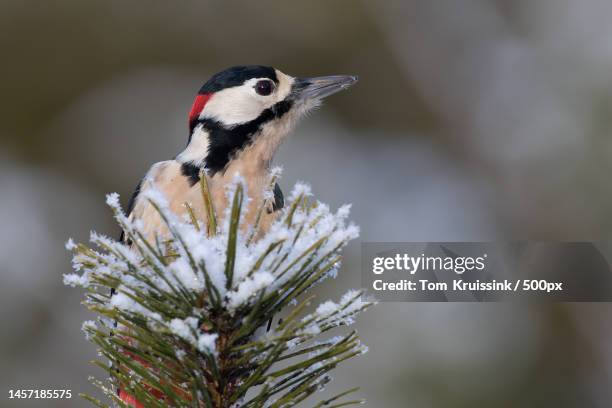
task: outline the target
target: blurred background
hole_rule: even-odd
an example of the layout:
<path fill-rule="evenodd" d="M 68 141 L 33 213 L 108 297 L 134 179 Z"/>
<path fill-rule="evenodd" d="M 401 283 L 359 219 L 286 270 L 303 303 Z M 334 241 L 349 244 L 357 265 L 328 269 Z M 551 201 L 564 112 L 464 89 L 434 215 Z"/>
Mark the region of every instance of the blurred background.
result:
<path fill-rule="evenodd" d="M 84 243 L 92 229 L 115 236 L 118 232 L 104 203 L 104 193 L 118 191 L 126 202 L 133 187 L 152 163 L 175 156 L 187 142 L 187 113 L 197 90 L 211 74 L 234 64 L 270 64 L 292 75 L 358 74 L 361 82 L 349 91 L 330 98 L 324 107 L 305 120 L 284 145 L 276 162 L 286 169 L 281 184 L 286 192 L 296 180 L 310 181 L 318 198 L 335 206 L 352 201 L 352 219 L 362 227 L 361 241 L 578 240 L 609 239 L 612 232 L 610 171 L 612 167 L 612 3 L 604 0 L 452 0 L 255 2 L 75 0 L 1 0 L 0 144 L 0 406 L 86 407 L 80 398 L 58 401 L 8 401 L 8 389 L 51 388 L 96 393 L 86 377 L 101 373 L 88 362 L 97 355 L 80 331 L 81 322 L 90 317 L 79 303 L 82 292 L 62 286 L 62 274 L 70 271 L 70 258 L 63 245 L 69 236 Z M 331 392 L 359 385 L 370 407 L 609 407 L 612 400 L 612 310 L 609 304 L 550 304 L 546 305 L 397 303 L 383 304 L 363 315 L 356 327 L 371 352 L 336 371 Z M 319 298 L 337 297 L 350 287 L 360 287 L 359 241 L 349 248 L 341 276 L 320 289 Z"/>

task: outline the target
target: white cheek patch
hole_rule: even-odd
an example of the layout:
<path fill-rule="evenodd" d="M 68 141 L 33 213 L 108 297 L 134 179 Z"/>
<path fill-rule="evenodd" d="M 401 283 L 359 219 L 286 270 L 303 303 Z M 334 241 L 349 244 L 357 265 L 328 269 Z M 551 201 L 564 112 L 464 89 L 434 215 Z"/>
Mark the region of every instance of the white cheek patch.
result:
<path fill-rule="evenodd" d="M 254 92 L 246 83 L 240 86 L 224 89 L 213 94 L 201 113 L 199 118 L 207 118 L 215 120 L 227 125 L 234 125 L 250 121 L 258 117 L 263 108 L 262 102 L 253 96 Z"/>
<path fill-rule="evenodd" d="M 229 126 L 236 125 L 252 121 L 258 117 L 266 109 L 270 108 L 276 103 L 283 100 L 289 95 L 294 79 L 277 70 L 276 72 L 279 82 L 275 90 L 271 95 L 263 96 L 256 93 L 254 88 L 256 83 L 267 78 L 253 78 L 238 86 L 224 89 L 213 94 L 206 104 L 199 117 L 202 119 L 208 118 Z"/>

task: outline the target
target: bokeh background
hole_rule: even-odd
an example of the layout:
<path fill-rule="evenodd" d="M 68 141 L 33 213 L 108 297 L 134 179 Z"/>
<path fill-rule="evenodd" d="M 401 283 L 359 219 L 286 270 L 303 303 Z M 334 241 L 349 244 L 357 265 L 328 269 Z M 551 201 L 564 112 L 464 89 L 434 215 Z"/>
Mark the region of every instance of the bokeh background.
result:
<path fill-rule="evenodd" d="M 287 190 L 298 179 L 310 181 L 318 198 L 333 205 L 353 202 L 353 218 L 362 228 L 361 241 L 590 240 L 609 238 L 612 231 L 610 171 L 612 166 L 612 3 L 605 0 L 522 0 L 376 1 L 372 0 L 219 2 L 196 0 L 46 0 L 0 0 L 0 46 L 0 406 L 82 407 L 87 403 L 77 397 L 67 401 L 8 401 L 8 388 L 52 388 L 95 393 L 86 377 L 100 372 L 87 362 L 96 357 L 95 349 L 83 337 L 79 325 L 89 316 L 79 304 L 82 293 L 62 286 L 62 274 L 70 270 L 69 255 L 62 247 L 68 236 L 85 242 L 91 229 L 113 235 L 118 232 L 104 203 L 104 193 L 118 191 L 125 200 L 151 163 L 173 157 L 187 141 L 187 113 L 197 89 L 213 73 L 235 64 L 271 64 L 292 75 L 359 74 L 360 84 L 336 96 L 301 124 L 283 147 L 276 162 L 286 169 L 281 185 Z M 546 305 L 397 303 L 382 304 L 361 317 L 357 327 L 371 352 L 335 372 L 334 391 L 360 384 L 370 407 L 609 407 L 612 400 L 612 310 L 608 304 L 550 304 Z M 319 290 L 320 298 L 337 297 L 349 287 L 360 287 L 359 242 L 347 250 L 347 260 L 339 277 Z"/>

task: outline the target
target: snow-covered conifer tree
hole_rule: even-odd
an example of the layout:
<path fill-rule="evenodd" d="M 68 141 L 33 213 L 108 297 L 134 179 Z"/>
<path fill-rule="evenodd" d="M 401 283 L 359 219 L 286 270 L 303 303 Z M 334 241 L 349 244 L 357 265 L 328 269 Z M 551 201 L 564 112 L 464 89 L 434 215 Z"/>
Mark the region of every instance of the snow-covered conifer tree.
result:
<path fill-rule="evenodd" d="M 343 247 L 360 232 L 356 226 L 347 222 L 349 205 L 332 212 L 327 205 L 313 200 L 308 185 L 297 184 L 290 195 L 288 204 L 266 232 L 258 231 L 259 225 L 243 225 L 241 216 L 248 199 L 242 181 L 238 178 L 228 192 L 230 206 L 221 217 L 208 207 L 208 220 L 204 226 L 194 215 L 183 220 L 169 210 L 165 197 L 154 190 L 145 195 L 162 217 L 169 231 L 168 236 L 144 237 L 141 222 L 131 220 L 122 212 L 117 194 L 110 194 L 106 199 L 131 246 L 92 232 L 91 238 L 94 248 L 68 241 L 67 248 L 73 252 L 73 266 L 77 273 L 65 275 L 65 284 L 86 288 L 85 305 L 100 316 L 97 320 L 85 322 L 83 328 L 88 339 L 98 346 L 101 358 L 96 364 L 108 373 L 108 379 L 92 381 L 110 398 L 112 404 L 123 407 L 293 407 L 330 382 L 329 372 L 342 362 L 365 351 L 354 330 L 329 335 L 340 326 L 349 326 L 359 312 L 370 306 L 371 302 L 363 300 L 361 291 L 350 290 L 337 301 L 326 301 L 314 308 L 309 290 L 338 272 Z M 362 402 L 345 398 L 354 389 L 314 404 L 317 407 L 337 407 Z M 107 404 L 84 394 L 90 402 L 103 407 Z M 202 189 L 206 199 L 208 186 L 203 182 Z"/>

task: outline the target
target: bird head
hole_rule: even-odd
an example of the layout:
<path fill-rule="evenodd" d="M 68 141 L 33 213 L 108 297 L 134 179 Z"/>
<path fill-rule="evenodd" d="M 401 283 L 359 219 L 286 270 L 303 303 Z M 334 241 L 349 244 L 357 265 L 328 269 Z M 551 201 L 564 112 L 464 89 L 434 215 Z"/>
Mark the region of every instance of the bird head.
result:
<path fill-rule="evenodd" d="M 264 160 L 270 161 L 277 147 L 301 116 L 321 103 L 322 99 L 341 90 L 346 89 L 357 81 L 357 77 L 341 75 L 306 78 L 296 78 L 283 73 L 275 68 L 263 66 L 237 66 L 225 70 L 214 75 L 203 85 L 195 99 L 189 115 L 190 138 L 187 148 L 176 159 L 207 170 L 211 174 L 221 171 L 232 161 L 240 157 L 240 152 L 258 145 Z"/>

